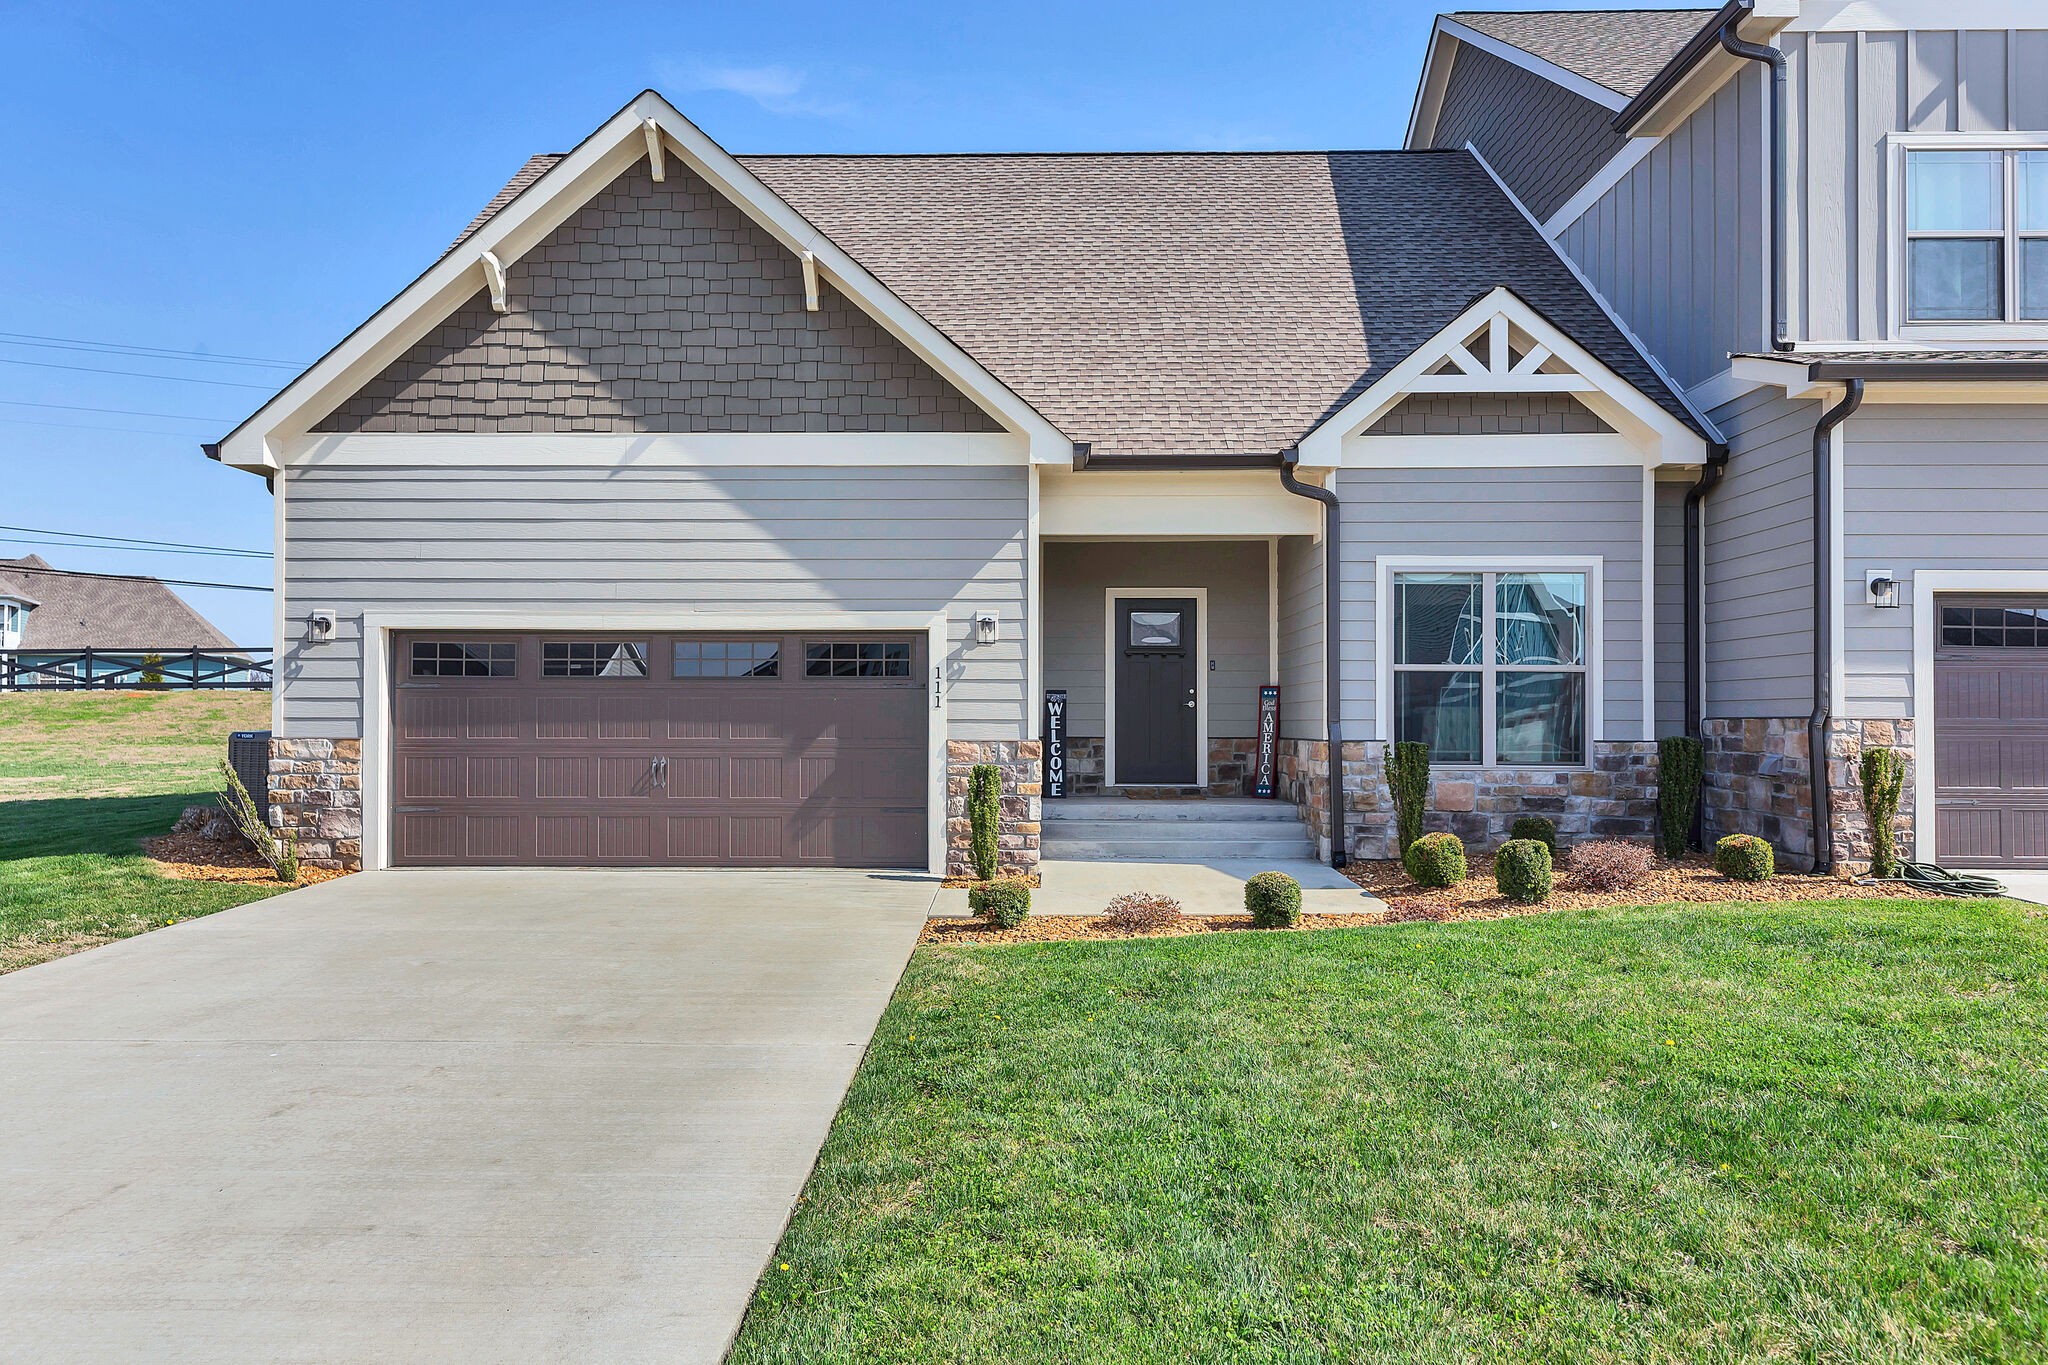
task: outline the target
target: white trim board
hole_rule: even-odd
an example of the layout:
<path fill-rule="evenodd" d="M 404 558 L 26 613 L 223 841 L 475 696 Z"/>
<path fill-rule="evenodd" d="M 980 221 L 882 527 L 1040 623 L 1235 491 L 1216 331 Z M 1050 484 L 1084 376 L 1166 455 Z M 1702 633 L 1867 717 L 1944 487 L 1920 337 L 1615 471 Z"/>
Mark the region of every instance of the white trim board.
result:
<path fill-rule="evenodd" d="M 1935 729 L 1934 662 L 1939 630 L 1935 598 L 1947 594 L 2048 593 L 2048 570 L 1912 570 L 1898 568 L 1900 587 L 1910 594 L 1913 626 L 1913 693 L 1910 706 L 1916 736 L 1912 778 L 1914 785 L 1914 859 L 1929 862 L 1938 860 L 1937 805 L 1935 799 L 1939 761 Z"/>
<path fill-rule="evenodd" d="M 1617 113 L 1628 105 L 1629 98 L 1616 91 L 1510 44 L 1462 24 L 1446 15 L 1437 18 L 1438 31 L 1532 73 L 1597 105 Z"/>
<path fill-rule="evenodd" d="M 1554 243 L 1559 236 L 1588 212 L 1639 165 L 1664 140 L 1660 137 L 1633 137 L 1540 227 L 1543 235 Z"/>
<path fill-rule="evenodd" d="M 362 865 L 366 871 L 390 867 L 390 774 L 393 736 L 390 715 L 395 696 L 392 657 L 393 636 L 402 631 L 459 630 L 585 631 L 617 628 L 656 631 L 774 630 L 790 632 L 840 630 L 921 632 L 926 635 L 931 705 L 928 738 L 928 873 L 943 876 L 946 864 L 947 758 L 948 729 L 946 672 L 948 617 L 921 613 L 813 612 L 764 618 L 758 609 L 693 611 L 673 608 L 617 610 L 554 607 L 506 610 L 369 611 L 362 615 L 363 728 L 361 757 Z"/>
<path fill-rule="evenodd" d="M 1118 641 L 1116 604 L 1119 598 L 1192 598 L 1196 603 L 1195 665 L 1197 676 L 1197 720 L 1194 786 L 1207 787 L 1209 735 L 1209 656 L 1208 647 L 1209 605 L 1207 588 L 1166 587 L 1154 588 L 1109 587 L 1104 590 L 1104 787 L 1116 787 L 1116 664 Z"/>
<path fill-rule="evenodd" d="M 283 443 L 277 455 L 284 466 L 387 467 L 418 468 L 565 467 L 615 469 L 635 467 L 955 467 L 1026 464 L 1030 455 L 1025 438 L 1005 433 L 492 433 L 330 434 L 302 436 Z"/>
<path fill-rule="evenodd" d="M 2040 0 L 1944 0 L 1936 12 L 1926 0 L 1803 0 L 1798 16 L 1785 25 L 1788 32 L 1812 31 L 2011 30 L 2041 29 L 2045 24 Z"/>

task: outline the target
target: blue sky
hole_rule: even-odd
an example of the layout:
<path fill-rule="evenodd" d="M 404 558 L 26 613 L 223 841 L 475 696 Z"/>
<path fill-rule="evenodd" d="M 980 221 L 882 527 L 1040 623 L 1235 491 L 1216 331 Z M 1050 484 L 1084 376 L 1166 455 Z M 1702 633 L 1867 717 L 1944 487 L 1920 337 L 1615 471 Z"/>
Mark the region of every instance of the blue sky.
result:
<path fill-rule="evenodd" d="M 0 524 L 268 549 L 271 506 L 260 479 L 207 463 L 196 450 L 259 405 L 290 369 L 192 359 L 188 353 L 304 363 L 316 357 L 422 270 L 530 152 L 567 149 L 644 87 L 657 88 L 735 152 L 1355 148 L 1399 145 L 1435 5 L 1417 0 L 1251 6 L 1232 4 L 582 4 L 54 5 L 0 0 L 0 127 L 10 160 L 0 250 Z M 56 548 L 0 529 L 0 556 L 34 549 L 60 566 L 219 581 L 268 582 L 264 561 Z M 187 596 L 241 643 L 269 641 L 267 597 L 199 589 Z M 25 335 L 159 349 L 155 356 L 9 341 Z"/>

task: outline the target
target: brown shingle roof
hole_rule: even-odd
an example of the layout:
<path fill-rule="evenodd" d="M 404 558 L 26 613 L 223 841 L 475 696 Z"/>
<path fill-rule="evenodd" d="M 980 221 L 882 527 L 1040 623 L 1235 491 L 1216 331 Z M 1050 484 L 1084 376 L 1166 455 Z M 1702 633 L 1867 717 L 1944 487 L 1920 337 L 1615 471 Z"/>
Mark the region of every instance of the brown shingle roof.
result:
<path fill-rule="evenodd" d="M 162 583 L 148 577 L 54 571 L 33 554 L 21 559 L 0 559 L 0 574 L 25 588 L 40 604 L 26 615 L 21 648 L 33 650 L 70 650 L 87 648 L 194 647 L 213 649 L 231 647 L 233 642 Z"/>
<path fill-rule="evenodd" d="M 1638 9 L 1605 11 L 1493 12 L 1453 12 L 1447 18 L 1631 98 L 1638 94 L 1719 11 L 1712 9 Z"/>
<path fill-rule="evenodd" d="M 531 156 L 515 175 L 471 221 L 447 249 L 451 251 L 544 174 L 549 169 L 565 157 L 563 153 L 550 153 Z"/>

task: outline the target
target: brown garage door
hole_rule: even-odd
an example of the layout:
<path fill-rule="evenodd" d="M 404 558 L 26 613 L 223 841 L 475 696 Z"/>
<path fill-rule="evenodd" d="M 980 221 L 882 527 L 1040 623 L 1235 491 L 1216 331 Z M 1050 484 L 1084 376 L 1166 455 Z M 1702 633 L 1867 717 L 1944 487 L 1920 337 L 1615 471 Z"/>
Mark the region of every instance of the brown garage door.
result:
<path fill-rule="evenodd" d="M 392 860 L 399 865 L 675 865 L 924 867 L 927 860 L 927 725 L 923 637 L 849 634 L 409 634 L 396 641 Z"/>
<path fill-rule="evenodd" d="M 1939 600 L 1940 636 L 1935 658 L 1936 838 L 1938 860 L 1956 866 L 2048 867 L 2048 601 L 1944 598 Z"/>

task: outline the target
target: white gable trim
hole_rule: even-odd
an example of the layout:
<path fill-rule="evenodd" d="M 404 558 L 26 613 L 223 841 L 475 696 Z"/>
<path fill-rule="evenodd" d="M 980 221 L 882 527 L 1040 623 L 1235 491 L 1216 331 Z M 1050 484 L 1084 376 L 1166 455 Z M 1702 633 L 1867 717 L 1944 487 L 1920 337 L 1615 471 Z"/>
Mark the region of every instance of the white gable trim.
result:
<path fill-rule="evenodd" d="M 1404 398 L 1417 393 L 1505 393 L 1570 392 L 1632 444 L 1646 464 L 1701 464 L 1705 459 L 1707 443 L 1504 286 L 1493 289 L 1364 392 L 1305 436 L 1299 446 L 1302 465 L 1327 467 L 1375 462 L 1366 447 L 1382 438 L 1366 438 L 1363 432 Z M 1507 340 L 1516 333 L 1536 347 L 1518 362 L 1508 356 Z M 1482 363 L 1464 343 L 1484 333 L 1490 340 L 1490 355 Z M 1522 438 L 1498 437 L 1504 447 Z M 1450 373 L 1430 373 L 1448 364 Z"/>
<path fill-rule="evenodd" d="M 1069 464 L 1073 445 L 1067 437 L 776 195 L 658 94 L 648 90 L 634 100 L 225 438 L 217 450 L 221 462 L 249 469 L 277 469 L 285 444 L 301 436 L 486 285 L 486 255 L 509 265 L 537 244 L 648 152 L 647 133 L 653 127 L 682 161 L 800 258 L 810 252 L 824 277 L 1010 431 L 1026 438 L 1033 462 Z"/>
<path fill-rule="evenodd" d="M 1541 77 L 1605 108 L 1618 112 L 1628 104 L 1628 97 L 1603 85 L 1503 41 L 1459 23 L 1448 17 L 1440 16 L 1437 22 L 1439 31 Z"/>

